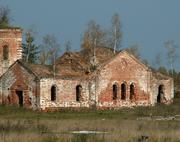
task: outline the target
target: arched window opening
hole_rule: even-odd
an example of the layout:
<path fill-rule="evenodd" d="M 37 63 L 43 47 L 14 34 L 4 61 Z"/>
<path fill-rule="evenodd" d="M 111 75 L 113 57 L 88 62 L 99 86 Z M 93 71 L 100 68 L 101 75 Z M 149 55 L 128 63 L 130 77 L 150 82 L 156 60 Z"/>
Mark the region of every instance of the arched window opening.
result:
<path fill-rule="evenodd" d="M 117 99 L 118 89 L 117 85 L 115 83 L 113 86 L 113 100 L 116 100 Z"/>
<path fill-rule="evenodd" d="M 124 100 L 126 99 L 126 86 L 124 82 L 122 85 L 121 83 L 121 99 Z"/>
<path fill-rule="evenodd" d="M 56 99 L 56 95 L 57 91 L 56 86 L 53 85 L 51 88 L 51 101 L 55 101 Z"/>
<path fill-rule="evenodd" d="M 82 86 L 81 85 L 77 85 L 76 88 L 76 101 L 78 101 L 78 103 L 81 99 Z"/>
<path fill-rule="evenodd" d="M 3 60 L 8 60 L 9 56 L 9 48 L 6 44 L 4 47 L 3 45 Z"/>
<path fill-rule="evenodd" d="M 135 93 L 135 89 L 134 84 L 131 84 L 130 87 L 130 99 L 131 101 L 134 97 Z"/>
<path fill-rule="evenodd" d="M 160 103 L 161 103 L 164 98 L 164 85 L 159 85 L 158 90 L 157 102 Z"/>

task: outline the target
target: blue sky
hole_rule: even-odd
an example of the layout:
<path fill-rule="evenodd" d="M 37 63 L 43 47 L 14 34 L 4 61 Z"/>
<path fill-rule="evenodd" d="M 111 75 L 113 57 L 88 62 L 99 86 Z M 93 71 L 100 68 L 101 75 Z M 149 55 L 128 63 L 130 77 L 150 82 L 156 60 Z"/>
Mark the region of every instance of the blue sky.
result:
<path fill-rule="evenodd" d="M 111 17 L 114 13 L 118 13 L 121 17 L 123 36 L 122 48 L 126 48 L 134 44 L 138 44 L 140 48 L 142 57 L 148 59 L 151 64 L 153 63 L 156 54 L 161 53 L 163 57 L 165 66 L 167 67 L 170 66 L 166 63 L 165 56 L 164 42 L 168 40 L 174 40 L 176 44 L 180 46 L 180 19 L 179 15 L 180 11 L 180 0 L 50 0 L 0 0 L 0 6 L 8 6 L 11 10 L 11 14 L 13 18 L 13 25 L 21 26 L 24 30 L 34 25 L 38 32 L 37 38 L 40 43 L 42 36 L 48 34 L 54 34 L 58 39 L 62 46 L 66 40 L 72 40 L 72 48 L 77 51 L 80 47 L 80 43 L 83 32 L 86 28 L 87 23 L 92 19 L 96 21 L 99 24 L 106 28 L 110 26 Z M 180 58 L 176 62 L 175 66 L 180 72 L 180 63 L 179 65 Z M 180 54 L 180 50 L 176 51 Z"/>

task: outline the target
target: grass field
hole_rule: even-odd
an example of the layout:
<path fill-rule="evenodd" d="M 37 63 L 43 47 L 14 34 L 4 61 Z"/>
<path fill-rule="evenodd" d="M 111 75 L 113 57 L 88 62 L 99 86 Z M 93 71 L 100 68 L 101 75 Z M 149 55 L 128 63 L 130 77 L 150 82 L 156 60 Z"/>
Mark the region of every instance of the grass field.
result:
<path fill-rule="evenodd" d="M 125 108 L 118 110 L 103 110 L 99 111 L 91 110 L 81 110 L 79 111 L 65 110 L 57 112 L 50 112 L 46 113 L 40 112 L 36 112 L 29 110 L 14 107 L 0 106 L 0 141 L 5 142 L 71 142 L 148 142 L 180 142 L 180 120 L 171 120 L 169 121 L 165 120 L 161 121 L 151 120 L 137 120 L 138 117 L 157 116 L 169 116 L 180 115 L 180 98 L 176 98 L 173 104 L 168 106 L 162 105 L 158 105 L 154 107 L 149 107 Z M 108 132 L 105 134 L 92 134 L 86 135 L 74 134 L 70 133 L 73 131 L 77 131 L 82 130 L 99 131 Z"/>

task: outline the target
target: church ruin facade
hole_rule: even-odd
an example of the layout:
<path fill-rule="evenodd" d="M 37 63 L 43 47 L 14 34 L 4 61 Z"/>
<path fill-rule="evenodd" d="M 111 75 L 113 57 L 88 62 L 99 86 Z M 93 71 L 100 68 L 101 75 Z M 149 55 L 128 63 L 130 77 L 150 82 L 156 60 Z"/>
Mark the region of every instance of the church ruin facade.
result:
<path fill-rule="evenodd" d="M 77 52 L 65 52 L 62 56 L 57 59 L 55 65 L 56 67 L 54 71 L 52 67 L 47 65 L 31 64 L 22 61 L 22 31 L 19 29 L 0 29 L 0 104 L 13 105 L 29 108 L 43 110 L 63 108 L 86 108 L 109 109 L 117 109 L 123 107 L 146 106 L 152 106 L 158 103 L 171 103 L 174 97 L 174 88 L 173 79 L 169 77 L 153 71 L 148 67 L 142 63 L 132 55 L 125 51 L 120 51 L 115 54 L 112 49 L 101 47 L 95 48 L 96 55 L 95 59 L 84 50 Z"/>

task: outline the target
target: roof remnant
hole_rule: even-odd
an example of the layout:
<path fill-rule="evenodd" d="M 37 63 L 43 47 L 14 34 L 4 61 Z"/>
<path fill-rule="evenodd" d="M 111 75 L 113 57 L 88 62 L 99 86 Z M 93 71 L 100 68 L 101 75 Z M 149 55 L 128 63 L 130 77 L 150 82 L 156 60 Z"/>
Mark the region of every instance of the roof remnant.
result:
<path fill-rule="evenodd" d="M 78 52 L 66 52 L 60 57 L 55 61 L 55 76 L 58 77 L 71 78 L 75 77 L 82 78 L 87 78 L 93 74 L 94 70 L 91 70 L 92 65 L 91 60 L 93 56 L 92 49 L 84 49 Z M 41 78 L 46 77 L 54 77 L 54 74 L 52 65 L 48 65 L 32 64 L 21 61 L 20 61 L 25 67 L 29 69 L 37 76 Z M 113 49 L 104 47 L 99 47 L 95 48 L 97 64 L 97 66 L 101 66 L 101 65 L 105 64 L 120 52 L 122 52 L 123 51 L 116 52 L 114 55 Z M 169 79 L 169 77 L 162 74 L 158 72 L 153 71 L 153 76 L 157 79 Z"/>

